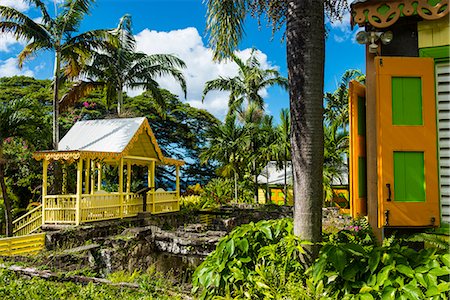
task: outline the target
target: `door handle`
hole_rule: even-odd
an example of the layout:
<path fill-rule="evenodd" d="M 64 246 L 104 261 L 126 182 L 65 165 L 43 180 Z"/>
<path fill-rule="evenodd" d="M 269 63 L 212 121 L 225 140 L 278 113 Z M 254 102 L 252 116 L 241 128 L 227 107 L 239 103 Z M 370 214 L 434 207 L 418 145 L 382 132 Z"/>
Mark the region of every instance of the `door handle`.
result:
<path fill-rule="evenodd" d="M 390 202 L 391 200 L 391 184 L 387 183 L 386 186 L 388 189 L 388 197 L 386 201 Z"/>

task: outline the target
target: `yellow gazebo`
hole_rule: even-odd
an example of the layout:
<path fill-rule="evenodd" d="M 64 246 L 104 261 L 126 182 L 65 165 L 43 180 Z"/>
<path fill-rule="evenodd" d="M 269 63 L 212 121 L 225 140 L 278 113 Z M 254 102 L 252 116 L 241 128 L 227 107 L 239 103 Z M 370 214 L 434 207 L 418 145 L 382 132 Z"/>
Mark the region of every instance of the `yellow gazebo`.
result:
<path fill-rule="evenodd" d="M 112 119 L 80 121 L 75 124 L 60 142 L 57 151 L 45 151 L 34 153 L 34 159 L 43 160 L 42 213 L 42 225 L 76 225 L 89 222 L 134 216 L 143 211 L 147 211 L 153 214 L 178 211 L 179 207 L 180 186 L 179 181 L 179 170 L 185 161 L 165 157 L 161 151 L 146 118 L 134 118 Z M 176 166 L 176 191 L 155 190 L 155 164 Z M 62 194 L 54 195 L 48 195 L 47 173 L 49 164 L 54 160 L 63 164 Z M 142 193 L 131 193 L 131 174 L 133 165 L 147 167 L 147 175 L 148 189 Z M 102 189 L 102 177 L 104 165 L 118 166 L 118 190 L 114 192 L 107 192 Z M 67 167 L 71 164 L 76 164 L 76 192 L 72 194 L 67 193 Z"/>

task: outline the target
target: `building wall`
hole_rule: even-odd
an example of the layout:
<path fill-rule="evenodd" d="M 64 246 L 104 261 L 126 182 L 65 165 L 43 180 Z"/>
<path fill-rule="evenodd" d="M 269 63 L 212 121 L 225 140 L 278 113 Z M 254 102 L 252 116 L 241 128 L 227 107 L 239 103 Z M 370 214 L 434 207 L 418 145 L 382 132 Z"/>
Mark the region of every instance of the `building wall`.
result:
<path fill-rule="evenodd" d="M 418 41 L 419 47 L 423 56 L 430 56 L 435 58 L 436 63 L 435 67 L 436 87 L 437 108 L 438 142 L 439 172 L 441 220 L 443 226 L 450 226 L 450 112 L 450 64 L 449 60 L 450 30 L 449 16 L 441 19 L 432 21 L 422 21 L 418 23 Z"/>
<path fill-rule="evenodd" d="M 436 47 L 441 46 L 445 46 L 450 44 L 450 29 L 449 16 L 438 20 L 428 21 L 424 21 L 418 22 L 418 42 L 419 48 Z"/>

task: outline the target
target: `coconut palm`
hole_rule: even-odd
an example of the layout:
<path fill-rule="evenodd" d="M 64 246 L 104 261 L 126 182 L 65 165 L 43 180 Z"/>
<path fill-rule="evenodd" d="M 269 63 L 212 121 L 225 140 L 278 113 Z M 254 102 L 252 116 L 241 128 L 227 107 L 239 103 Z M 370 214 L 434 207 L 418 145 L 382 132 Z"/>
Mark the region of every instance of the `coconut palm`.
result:
<path fill-rule="evenodd" d="M 277 129 L 276 150 L 275 157 L 277 161 L 283 163 L 284 173 L 284 204 L 287 205 L 287 163 L 290 158 L 291 150 L 290 135 L 291 125 L 290 118 L 290 114 L 288 109 L 282 109 L 280 113 L 280 123 Z"/>
<path fill-rule="evenodd" d="M 108 36 L 108 32 L 103 30 L 95 30 L 89 31 L 76 35 L 80 23 L 85 15 L 88 14 L 90 7 L 94 0 L 66 0 L 60 5 L 61 10 L 55 17 L 51 17 L 43 0 L 28 0 L 28 2 L 34 5 L 41 13 L 41 17 L 38 22 L 23 13 L 13 8 L 5 6 L 0 6 L 0 32 L 13 34 L 17 39 L 23 39 L 27 41 L 26 45 L 19 55 L 17 60 L 20 68 L 26 59 L 31 57 L 44 50 L 54 51 L 53 94 L 53 148 L 57 149 L 59 138 L 59 128 L 58 124 L 59 108 L 59 88 L 62 82 L 65 77 L 78 75 L 84 64 L 93 50 L 98 49 L 103 45 L 103 40 Z"/>
<path fill-rule="evenodd" d="M 253 104 L 262 111 L 264 111 L 264 100 L 259 94 L 260 91 L 266 88 L 277 85 L 287 89 L 287 79 L 281 76 L 279 72 L 275 69 L 262 69 L 258 59 L 256 50 L 252 49 L 250 56 L 245 62 L 243 61 L 233 53 L 229 54 L 238 67 L 238 75 L 234 77 L 221 77 L 206 82 L 203 92 L 202 101 L 203 101 L 208 93 L 215 90 L 222 91 L 229 91 L 230 93 L 228 105 L 228 116 L 237 112 L 246 100 L 249 104 Z"/>
<path fill-rule="evenodd" d="M 330 124 L 338 121 L 338 128 L 348 133 L 349 114 L 348 85 L 351 80 L 357 80 L 358 82 L 362 82 L 365 80 L 365 76 L 358 70 L 351 69 L 344 72 L 337 88 L 333 93 L 325 93 L 325 106 L 324 115 L 326 124 Z"/>
<path fill-rule="evenodd" d="M 123 92 L 124 88 L 142 88 L 151 92 L 153 96 L 158 102 L 160 106 L 164 106 L 164 101 L 159 89 L 159 85 L 155 79 L 161 76 L 172 76 L 180 85 L 186 97 L 186 83 L 183 75 L 180 69 L 185 68 L 185 63 L 180 59 L 173 55 L 167 54 L 155 54 L 149 55 L 140 52 L 136 52 L 136 42 L 132 32 L 132 24 L 130 15 L 126 15 L 121 18 L 117 28 L 111 32 L 116 38 L 118 45 L 111 45 L 102 51 L 93 54 L 91 60 L 80 75 L 84 78 L 90 79 L 77 83 L 67 94 L 63 96 L 62 103 L 63 108 L 67 107 L 77 101 L 82 97 L 89 93 L 93 88 L 104 87 L 107 108 L 111 105 L 111 99 L 117 99 L 117 109 L 119 116 L 122 112 L 123 104 Z"/>
<path fill-rule="evenodd" d="M 34 114 L 32 110 L 32 106 L 28 100 L 21 98 L 21 99 L 0 103 L 0 182 L 1 192 L 5 208 L 6 232 L 6 236 L 11 236 L 13 232 L 12 229 L 12 205 L 11 200 L 8 195 L 5 180 L 5 170 L 6 160 L 4 159 L 3 148 L 3 144 L 6 138 L 20 137 L 25 139 L 36 133 L 35 132 L 36 128 L 33 127 L 34 121 Z"/>
<path fill-rule="evenodd" d="M 348 135 L 344 131 L 339 129 L 341 123 L 337 120 L 329 125 L 324 127 L 324 161 L 323 176 L 324 198 L 329 201 L 333 194 L 332 185 L 339 181 L 342 184 L 344 172 L 345 172 L 347 168 L 346 157 L 348 157 Z"/>
<path fill-rule="evenodd" d="M 249 148 L 250 144 L 249 131 L 244 127 L 237 124 L 235 115 L 225 119 L 225 123 L 214 126 L 207 134 L 209 141 L 209 147 L 207 148 L 201 153 L 200 158 L 203 163 L 206 163 L 211 160 L 217 162 L 221 165 L 218 170 L 220 175 L 226 177 L 230 177 L 234 176 L 235 184 L 235 201 L 237 202 L 238 195 L 237 186 L 238 186 L 237 181 L 242 175 L 245 166 L 247 149 Z"/>
<path fill-rule="evenodd" d="M 247 13 L 257 16 L 266 15 L 274 30 L 279 29 L 286 25 L 285 37 L 287 49 L 287 57 L 291 119 L 291 131 L 292 161 L 294 177 L 294 197 L 295 201 L 294 218 L 294 233 L 302 238 L 314 242 L 321 241 L 322 204 L 323 131 L 322 120 L 322 110 L 324 66 L 324 41 L 325 37 L 324 20 L 324 13 L 326 8 L 329 18 L 334 19 L 347 6 L 344 0 L 315 0 L 311 1 L 299 0 L 207 0 L 207 29 L 210 34 L 209 40 L 216 59 L 230 57 L 237 47 L 244 34 L 244 23 Z M 318 254 L 318 247 L 313 246 L 310 250 L 312 259 Z M 313 262 L 309 258 L 308 263 Z"/>

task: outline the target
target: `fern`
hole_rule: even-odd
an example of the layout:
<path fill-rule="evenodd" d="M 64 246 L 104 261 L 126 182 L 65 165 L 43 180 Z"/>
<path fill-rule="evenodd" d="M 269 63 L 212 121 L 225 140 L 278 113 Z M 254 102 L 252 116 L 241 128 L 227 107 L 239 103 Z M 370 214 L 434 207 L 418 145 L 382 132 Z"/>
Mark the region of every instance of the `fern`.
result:
<path fill-rule="evenodd" d="M 442 250 L 446 253 L 450 253 L 450 237 L 436 234 L 428 233 L 419 233 L 405 239 L 406 241 L 413 242 L 423 242 L 426 246 L 427 247 L 433 247 Z"/>

